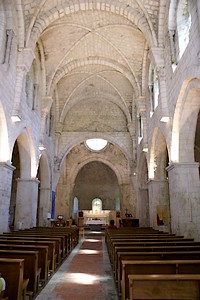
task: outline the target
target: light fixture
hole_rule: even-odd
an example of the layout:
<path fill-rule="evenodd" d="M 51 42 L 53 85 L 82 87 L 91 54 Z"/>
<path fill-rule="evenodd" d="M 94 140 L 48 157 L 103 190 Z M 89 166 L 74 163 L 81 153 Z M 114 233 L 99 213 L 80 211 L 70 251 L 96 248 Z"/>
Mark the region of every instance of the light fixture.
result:
<path fill-rule="evenodd" d="M 11 118 L 12 121 L 15 122 L 20 122 L 21 121 L 21 117 L 18 115 L 12 115 Z"/>
<path fill-rule="evenodd" d="M 144 152 L 148 152 L 148 148 L 146 147 L 144 147 L 142 151 Z"/>
<path fill-rule="evenodd" d="M 164 116 L 162 117 L 161 117 L 160 121 L 166 123 L 169 121 L 169 117 L 165 116 Z"/>

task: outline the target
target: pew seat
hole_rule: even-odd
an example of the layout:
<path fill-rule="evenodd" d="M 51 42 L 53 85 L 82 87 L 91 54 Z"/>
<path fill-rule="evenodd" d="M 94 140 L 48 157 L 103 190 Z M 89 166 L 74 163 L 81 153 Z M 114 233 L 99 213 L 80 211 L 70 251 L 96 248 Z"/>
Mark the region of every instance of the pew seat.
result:
<path fill-rule="evenodd" d="M 200 284 L 200 275 L 196 274 L 148 274 L 144 275 L 139 274 L 135 275 L 128 275 L 129 285 L 129 296 L 126 300 L 144 299 L 165 300 L 163 299 L 184 300 L 196 300 L 200 298 L 199 286 Z"/>

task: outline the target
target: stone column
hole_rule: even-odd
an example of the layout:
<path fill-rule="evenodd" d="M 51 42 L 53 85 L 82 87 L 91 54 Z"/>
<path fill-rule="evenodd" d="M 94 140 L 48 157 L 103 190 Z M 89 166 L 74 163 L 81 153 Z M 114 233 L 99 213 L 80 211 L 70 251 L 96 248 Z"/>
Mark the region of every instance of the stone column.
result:
<path fill-rule="evenodd" d="M 33 49 L 24 48 L 24 49 L 18 52 L 17 65 L 16 74 L 15 93 L 13 104 L 12 115 L 14 117 L 19 117 L 20 120 L 21 118 L 21 114 L 20 116 L 21 109 L 20 104 L 21 106 L 21 96 L 23 84 L 24 81 L 27 73 L 30 68 L 32 63 L 35 56 L 33 51 L 31 50 Z"/>
<path fill-rule="evenodd" d="M 200 240 L 200 193 L 199 170 L 199 163 L 196 162 L 192 163 L 173 163 L 167 168 L 169 180 L 170 205 L 171 209 L 171 220 L 172 232 L 187 237 L 192 237 L 196 239 L 196 240 Z"/>
<path fill-rule="evenodd" d="M 49 226 L 50 224 L 50 220 L 48 220 L 48 213 L 52 212 L 51 211 L 51 201 L 50 203 L 51 197 L 51 192 L 50 188 L 40 188 L 40 196 L 39 213 L 39 226 Z"/>
<path fill-rule="evenodd" d="M 131 197 L 130 196 L 131 188 L 130 184 L 122 184 L 120 185 L 121 201 L 121 207 L 122 217 L 125 217 L 126 209 L 128 210 L 127 212 L 132 215 L 134 219 L 136 212 L 136 204 L 133 198 Z"/>
<path fill-rule="evenodd" d="M 15 167 L 8 163 L 5 163 L 1 162 L 0 165 L 0 208 L 1 206 L 0 213 L 0 227 L 2 230 L 2 232 L 9 232 L 9 211 L 11 194 L 12 178 Z"/>
<path fill-rule="evenodd" d="M 37 205 L 38 203 L 38 186 L 39 182 L 38 179 L 19 179 L 21 178 L 17 179 L 17 188 L 16 203 L 15 218 L 15 222 L 14 227 L 17 229 L 23 229 L 32 227 L 37 225 L 36 224 Z"/>
<path fill-rule="evenodd" d="M 150 226 L 149 221 L 149 204 L 148 189 L 146 188 L 139 188 L 138 193 L 138 216 L 140 224 L 140 226 Z"/>
<path fill-rule="evenodd" d="M 154 228 L 155 229 L 157 229 L 170 232 L 171 231 L 170 226 L 170 213 L 169 198 L 169 194 L 168 181 L 164 179 L 162 180 L 151 180 L 148 182 L 149 198 L 149 206 L 150 222 L 150 226 Z M 158 218 L 163 221 L 158 226 L 158 222 L 157 218 Z"/>

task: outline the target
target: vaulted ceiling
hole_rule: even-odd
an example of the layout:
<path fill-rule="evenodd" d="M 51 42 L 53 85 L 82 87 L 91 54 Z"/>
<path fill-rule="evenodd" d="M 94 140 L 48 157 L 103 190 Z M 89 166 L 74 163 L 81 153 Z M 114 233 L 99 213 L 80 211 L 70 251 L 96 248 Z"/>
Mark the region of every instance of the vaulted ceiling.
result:
<path fill-rule="evenodd" d="M 132 140 L 136 139 L 136 111 L 140 97 L 146 94 L 147 79 L 148 49 L 157 45 L 158 20 L 161 1 L 155 0 L 106 1 L 68 1 L 60 0 L 56 1 L 38 0 L 32 1 L 24 0 L 25 22 L 27 34 L 26 46 L 37 45 L 43 52 L 43 68 L 45 72 L 45 84 L 46 96 L 52 97 L 54 105 L 55 117 L 55 131 L 63 133 L 82 133 L 101 132 L 111 136 L 118 133 L 129 133 L 131 123 L 132 125 Z"/>

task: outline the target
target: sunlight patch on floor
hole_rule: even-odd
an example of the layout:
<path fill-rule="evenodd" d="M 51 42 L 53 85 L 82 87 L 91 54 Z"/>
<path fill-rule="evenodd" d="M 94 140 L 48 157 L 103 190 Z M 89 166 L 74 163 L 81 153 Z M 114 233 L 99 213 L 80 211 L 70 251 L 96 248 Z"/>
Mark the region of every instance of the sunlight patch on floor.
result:
<path fill-rule="evenodd" d="M 101 240 L 97 239 L 85 239 L 85 241 L 90 242 L 96 242 L 94 243 L 98 242 L 101 243 Z"/>
<path fill-rule="evenodd" d="M 99 254 L 100 252 L 100 251 L 88 249 L 82 249 L 80 250 L 79 250 L 78 254 Z"/>
<path fill-rule="evenodd" d="M 85 273 L 67 273 L 63 278 L 62 282 L 63 281 L 67 281 L 69 283 L 76 283 L 80 285 L 91 285 L 96 283 L 97 282 L 104 281 L 110 279 L 110 277 L 109 276 L 105 276 L 93 275 Z"/>

